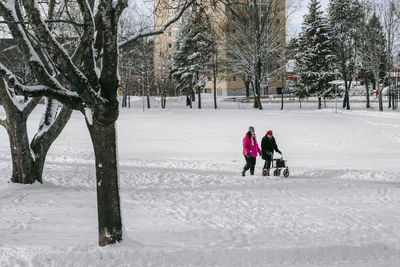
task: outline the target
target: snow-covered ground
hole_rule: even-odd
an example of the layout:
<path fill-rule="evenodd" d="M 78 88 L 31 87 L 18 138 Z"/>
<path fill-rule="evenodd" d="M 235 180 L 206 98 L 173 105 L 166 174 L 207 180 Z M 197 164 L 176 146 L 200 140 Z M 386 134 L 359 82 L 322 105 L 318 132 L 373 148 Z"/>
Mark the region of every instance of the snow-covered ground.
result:
<path fill-rule="evenodd" d="M 400 112 L 364 111 L 363 103 L 353 105 L 354 110 L 333 112 L 334 102 L 328 103 L 329 109 L 315 111 L 316 103 L 303 103 L 304 110 L 298 110 L 298 103 L 286 103 L 283 111 L 279 110 L 280 104 L 265 101 L 263 111 L 251 110 L 251 103 L 219 102 L 221 109 L 213 110 L 210 98 L 204 102 L 205 110 L 185 110 L 182 99 L 167 102 L 167 111 L 157 108 L 141 112 L 141 100 L 133 102 L 134 109 L 122 109 L 118 123 L 121 200 L 125 238 L 123 243 L 103 248 L 97 247 L 97 223 L 94 160 L 90 139 L 81 114 L 76 112 L 49 152 L 44 171 L 44 184 L 22 185 L 7 183 L 11 170 L 7 132 L 0 127 L 0 266 L 288 266 L 399 266 L 400 257 Z M 280 149 L 287 157 L 290 170 L 289 178 L 261 176 L 262 160 L 258 157 L 255 176 L 240 177 L 240 172 L 244 164 L 241 141 L 249 125 L 255 126 L 259 142 L 268 128 L 273 130 Z M 28 127 L 32 134 L 37 127 L 42 107 L 34 111 Z"/>

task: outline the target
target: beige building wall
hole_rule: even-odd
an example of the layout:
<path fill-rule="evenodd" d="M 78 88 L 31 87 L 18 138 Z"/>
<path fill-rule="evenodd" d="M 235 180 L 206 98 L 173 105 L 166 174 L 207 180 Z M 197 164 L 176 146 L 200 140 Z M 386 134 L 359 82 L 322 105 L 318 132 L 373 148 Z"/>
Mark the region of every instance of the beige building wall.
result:
<path fill-rule="evenodd" d="M 164 34 L 155 36 L 154 41 L 154 55 L 155 77 L 159 77 L 162 68 L 169 68 L 172 64 L 170 55 L 174 48 L 175 39 L 178 34 L 178 30 L 183 18 L 172 25 Z M 229 73 L 229 71 L 223 71 L 218 74 L 217 83 L 217 94 L 225 96 L 234 95 L 245 95 L 245 85 L 241 78 L 240 74 Z M 176 15 L 176 11 L 169 8 L 168 4 L 163 0 L 154 0 L 154 5 L 157 7 L 154 13 L 154 28 L 158 29 Z M 278 41 L 282 46 L 286 46 L 286 1 L 282 0 L 273 0 L 280 10 L 275 19 L 275 27 L 281 29 L 282 38 Z M 209 7 L 206 11 L 210 16 L 213 30 L 219 31 L 218 25 L 224 24 L 229 17 L 225 7 L 221 2 L 214 8 Z M 275 93 L 277 88 L 285 87 L 285 76 L 283 72 L 279 71 L 272 75 L 268 85 L 270 90 L 266 90 L 266 84 L 262 85 L 262 90 L 261 94 L 265 95 L 269 93 Z M 221 58 L 226 58 L 226 48 L 224 44 L 224 34 L 221 32 L 217 32 L 218 38 L 217 42 L 219 54 Z M 212 92 L 214 87 L 212 73 L 210 69 L 210 74 L 206 79 L 205 92 Z M 279 64 L 278 58 L 275 63 L 272 64 L 271 68 L 274 69 L 282 67 L 283 63 Z"/>

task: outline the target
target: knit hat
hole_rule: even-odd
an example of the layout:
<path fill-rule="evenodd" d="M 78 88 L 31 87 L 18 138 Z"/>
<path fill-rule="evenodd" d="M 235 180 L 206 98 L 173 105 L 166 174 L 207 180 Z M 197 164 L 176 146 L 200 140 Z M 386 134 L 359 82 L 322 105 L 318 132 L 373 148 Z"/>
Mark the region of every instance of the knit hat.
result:
<path fill-rule="evenodd" d="M 273 134 L 272 130 L 268 130 L 266 134 L 267 135 L 271 135 L 272 136 Z"/>
<path fill-rule="evenodd" d="M 255 131 L 254 127 L 252 126 L 250 126 L 248 131 Z"/>

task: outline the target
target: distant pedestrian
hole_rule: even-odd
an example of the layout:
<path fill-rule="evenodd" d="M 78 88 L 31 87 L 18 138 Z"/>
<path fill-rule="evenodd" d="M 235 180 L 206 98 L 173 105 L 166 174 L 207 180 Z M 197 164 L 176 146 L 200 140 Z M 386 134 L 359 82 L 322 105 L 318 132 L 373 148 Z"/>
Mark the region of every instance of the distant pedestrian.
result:
<path fill-rule="evenodd" d="M 269 174 L 269 170 L 271 166 L 271 163 L 273 159 L 273 155 L 274 151 L 278 152 L 278 153 L 282 154 L 277 145 L 272 130 L 268 130 L 265 136 L 263 137 L 261 145 L 262 155 L 262 159 L 266 160 L 265 161 L 263 169 L 263 174 L 265 171 L 268 176 Z"/>
<path fill-rule="evenodd" d="M 242 176 L 245 176 L 245 172 L 250 169 L 250 174 L 254 176 L 254 171 L 256 163 L 256 158 L 258 154 L 261 154 L 261 151 L 258 145 L 257 140 L 255 135 L 255 131 L 254 127 L 250 126 L 248 130 L 248 131 L 243 139 L 243 154 L 245 158 L 246 162 L 246 164 L 243 169 L 242 172 Z"/>

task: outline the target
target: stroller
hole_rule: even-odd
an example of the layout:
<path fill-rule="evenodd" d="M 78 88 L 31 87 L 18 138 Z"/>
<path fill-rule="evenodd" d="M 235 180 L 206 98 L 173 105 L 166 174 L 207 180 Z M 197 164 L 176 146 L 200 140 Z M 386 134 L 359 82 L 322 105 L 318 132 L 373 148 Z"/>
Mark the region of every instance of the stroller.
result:
<path fill-rule="evenodd" d="M 274 169 L 273 171 L 273 175 L 276 176 L 280 176 L 281 172 L 281 170 L 283 175 L 286 179 L 289 175 L 289 170 L 287 165 L 287 161 L 286 157 L 282 154 L 280 158 L 273 158 L 271 163 L 271 167 L 268 169 L 263 171 L 262 175 L 265 176 L 269 176 L 270 174 L 270 170 Z M 283 172 L 282 170 L 283 168 Z"/>

